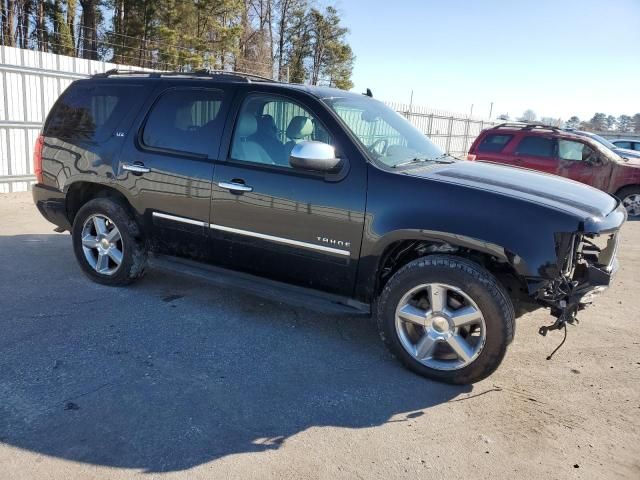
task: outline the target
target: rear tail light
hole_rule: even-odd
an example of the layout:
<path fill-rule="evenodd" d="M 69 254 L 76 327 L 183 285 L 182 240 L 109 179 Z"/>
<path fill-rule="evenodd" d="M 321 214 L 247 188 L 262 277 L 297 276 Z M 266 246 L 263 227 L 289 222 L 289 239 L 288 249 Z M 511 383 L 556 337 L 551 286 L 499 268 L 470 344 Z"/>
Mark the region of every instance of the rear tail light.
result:
<path fill-rule="evenodd" d="M 474 154 L 470 154 L 470 152 L 467 156 L 467 160 L 471 161 L 475 161 L 476 159 L 476 155 Z"/>
<path fill-rule="evenodd" d="M 36 141 L 34 149 L 33 158 L 33 163 L 34 173 L 36 177 L 36 183 L 43 183 L 42 157 L 42 151 L 44 143 L 44 139 L 43 135 L 39 135 Z"/>

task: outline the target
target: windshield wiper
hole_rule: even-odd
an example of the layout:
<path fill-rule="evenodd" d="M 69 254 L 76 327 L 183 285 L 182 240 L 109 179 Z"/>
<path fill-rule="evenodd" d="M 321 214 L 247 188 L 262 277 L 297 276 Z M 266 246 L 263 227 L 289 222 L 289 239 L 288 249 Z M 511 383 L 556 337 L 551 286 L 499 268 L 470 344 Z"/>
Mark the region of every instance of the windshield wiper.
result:
<path fill-rule="evenodd" d="M 445 164 L 453 163 L 454 160 L 445 160 L 445 157 L 451 157 L 450 155 L 445 153 L 433 159 L 421 157 L 416 157 L 407 161 L 398 163 L 393 166 L 393 168 L 412 164 L 417 163 L 424 163 L 429 162 Z"/>
<path fill-rule="evenodd" d="M 403 162 L 398 163 L 393 165 L 393 168 L 396 168 L 400 166 L 408 165 L 414 163 L 426 162 L 430 160 L 427 160 L 429 159 L 416 157 L 410 160 Z"/>

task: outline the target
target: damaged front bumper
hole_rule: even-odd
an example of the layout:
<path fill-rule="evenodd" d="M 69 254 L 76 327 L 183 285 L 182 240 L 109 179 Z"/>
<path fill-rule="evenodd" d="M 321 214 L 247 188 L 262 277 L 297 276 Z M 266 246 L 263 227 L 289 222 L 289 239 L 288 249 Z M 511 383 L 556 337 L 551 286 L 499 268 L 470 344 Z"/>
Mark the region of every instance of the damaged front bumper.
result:
<path fill-rule="evenodd" d="M 594 298 L 609 287 L 618 269 L 617 253 L 619 242 L 619 229 L 626 218 L 626 214 L 620 218 L 618 209 L 611 213 L 617 215 L 617 221 L 607 225 L 602 230 L 560 235 L 558 243 L 558 268 L 561 272 L 555 279 L 538 283 L 532 293 L 537 302 L 550 308 L 552 316 L 557 317 L 553 325 L 541 327 L 540 333 L 545 336 L 547 331 L 561 328 L 567 323 L 575 323 L 577 312 L 593 302 Z"/>

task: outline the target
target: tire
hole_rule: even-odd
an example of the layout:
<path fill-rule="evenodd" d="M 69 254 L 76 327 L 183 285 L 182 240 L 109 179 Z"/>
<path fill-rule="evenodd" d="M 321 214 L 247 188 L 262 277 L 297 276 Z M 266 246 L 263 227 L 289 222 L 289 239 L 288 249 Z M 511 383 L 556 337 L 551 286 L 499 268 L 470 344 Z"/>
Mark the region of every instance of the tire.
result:
<path fill-rule="evenodd" d="M 640 186 L 628 186 L 630 187 L 625 187 L 618 191 L 616 195 L 622 202 L 627 212 L 628 218 L 640 218 Z"/>
<path fill-rule="evenodd" d="M 479 265 L 466 259 L 447 255 L 434 255 L 416 259 L 403 267 L 388 281 L 378 299 L 375 311 L 379 332 L 384 343 L 394 356 L 410 370 L 424 377 L 451 384 L 464 384 L 473 383 L 485 378 L 495 371 L 505 356 L 507 348 L 514 336 L 515 312 L 511 299 L 492 274 Z M 435 311 L 444 313 L 433 313 L 432 305 L 443 305 Z M 471 322 L 464 326 L 458 326 L 464 322 Z M 443 304 L 438 298 L 444 298 Z"/>
<path fill-rule="evenodd" d="M 72 239 L 75 256 L 84 274 L 92 280 L 101 284 L 113 286 L 123 286 L 131 283 L 143 275 L 147 257 L 147 249 L 137 222 L 122 204 L 109 198 L 96 198 L 83 205 L 75 216 L 72 229 Z M 103 247 L 109 243 L 108 249 Z M 100 252 L 108 252 L 102 256 Z M 99 232 L 99 226 L 103 233 Z"/>

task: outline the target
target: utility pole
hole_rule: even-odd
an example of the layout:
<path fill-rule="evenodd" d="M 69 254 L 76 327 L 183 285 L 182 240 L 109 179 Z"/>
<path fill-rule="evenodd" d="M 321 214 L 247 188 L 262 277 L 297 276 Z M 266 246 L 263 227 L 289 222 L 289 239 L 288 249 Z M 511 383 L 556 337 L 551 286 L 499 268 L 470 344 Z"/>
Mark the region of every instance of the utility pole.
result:
<path fill-rule="evenodd" d="M 471 104 L 470 113 L 470 117 L 473 116 L 473 112 L 474 104 Z"/>
<path fill-rule="evenodd" d="M 489 121 L 490 119 L 491 121 L 493 106 L 494 102 L 490 102 Z"/>

